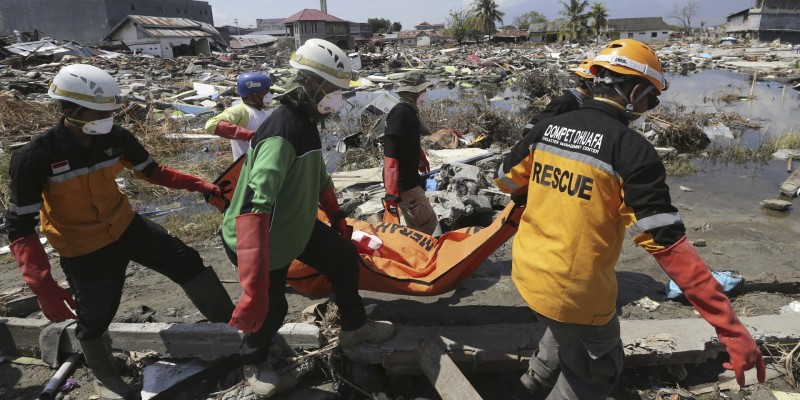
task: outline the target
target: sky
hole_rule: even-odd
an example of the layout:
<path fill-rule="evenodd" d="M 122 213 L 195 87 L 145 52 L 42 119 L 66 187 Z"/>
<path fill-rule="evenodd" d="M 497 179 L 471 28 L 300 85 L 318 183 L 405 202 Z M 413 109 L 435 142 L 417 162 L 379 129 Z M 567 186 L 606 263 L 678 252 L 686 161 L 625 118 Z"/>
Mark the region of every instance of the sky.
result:
<path fill-rule="evenodd" d="M 431 23 L 444 23 L 450 9 L 469 8 L 474 0 L 375 0 L 371 1 L 353 0 L 327 0 L 328 13 L 342 19 L 355 22 L 366 22 L 368 18 L 385 18 L 402 24 L 404 30 L 413 29 L 413 26 L 425 21 Z M 285 18 L 305 8 L 319 9 L 320 4 L 319 0 L 205 0 L 212 6 L 215 26 L 229 25 L 234 26 L 236 18 L 240 27 L 256 26 L 255 19 Z M 676 6 L 683 6 L 689 0 L 606 0 L 602 2 L 609 11 L 609 18 L 652 17 L 662 16 L 668 24 L 678 24 L 676 20 L 669 18 L 674 12 Z M 700 21 L 706 21 L 708 27 L 723 23 L 727 15 L 749 8 L 753 4 L 754 0 L 697 0 L 699 8 L 692 25 L 699 27 Z M 559 0 L 496 0 L 505 15 L 503 22 L 510 25 L 515 16 L 534 10 L 541 12 L 551 20 L 557 18 L 563 6 Z M 590 5 L 597 1 L 589 0 Z"/>

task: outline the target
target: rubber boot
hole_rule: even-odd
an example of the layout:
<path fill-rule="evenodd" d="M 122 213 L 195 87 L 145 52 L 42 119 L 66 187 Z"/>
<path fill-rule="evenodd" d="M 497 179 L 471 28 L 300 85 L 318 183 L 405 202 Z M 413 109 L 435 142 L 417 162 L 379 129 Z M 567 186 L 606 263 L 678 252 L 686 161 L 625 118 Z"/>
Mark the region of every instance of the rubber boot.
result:
<path fill-rule="evenodd" d="M 207 267 L 204 271 L 188 282 L 181 285 L 187 296 L 206 319 L 212 322 L 220 322 L 229 323 L 234 309 L 234 305 L 228 293 L 220 281 L 213 268 Z"/>
<path fill-rule="evenodd" d="M 107 332 L 95 339 L 80 341 L 81 346 L 86 363 L 91 372 L 94 377 L 93 383 L 96 395 L 102 400 L 111 400 L 126 399 L 132 394 L 132 389 L 122 380 L 116 367 L 114 359 L 112 355 L 110 338 Z"/>
<path fill-rule="evenodd" d="M 273 369 L 269 361 L 268 361 L 258 365 L 244 365 L 243 369 L 244 373 L 244 377 L 254 394 L 259 398 L 268 398 L 277 393 L 278 386 L 280 383 L 280 377 Z"/>
<path fill-rule="evenodd" d="M 394 336 L 395 330 L 394 325 L 387 321 L 373 321 L 368 319 L 364 325 L 352 331 L 340 331 L 339 336 L 339 343 L 342 348 L 349 348 L 364 342 L 379 343 L 389 339 Z"/>
<path fill-rule="evenodd" d="M 543 397 L 549 394 L 553 390 L 553 385 L 549 385 L 541 381 L 536 375 L 533 370 L 529 368 L 520 378 L 520 381 L 524 388 L 530 393 L 534 395 Z"/>

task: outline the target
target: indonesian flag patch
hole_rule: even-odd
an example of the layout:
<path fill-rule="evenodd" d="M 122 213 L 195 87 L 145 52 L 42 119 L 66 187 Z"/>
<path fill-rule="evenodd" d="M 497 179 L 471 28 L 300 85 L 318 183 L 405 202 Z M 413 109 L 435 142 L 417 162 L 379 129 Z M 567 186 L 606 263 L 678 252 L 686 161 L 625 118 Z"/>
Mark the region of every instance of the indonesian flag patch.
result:
<path fill-rule="evenodd" d="M 68 160 L 64 160 L 62 161 L 51 164 L 51 167 L 54 174 L 57 174 L 71 170 L 69 165 Z"/>

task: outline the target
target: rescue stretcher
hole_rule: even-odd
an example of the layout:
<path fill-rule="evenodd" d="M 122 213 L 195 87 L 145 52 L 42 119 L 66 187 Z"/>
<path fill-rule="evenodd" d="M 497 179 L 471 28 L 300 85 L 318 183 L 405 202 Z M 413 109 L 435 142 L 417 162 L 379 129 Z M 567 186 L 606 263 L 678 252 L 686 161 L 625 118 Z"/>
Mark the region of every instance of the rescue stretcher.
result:
<path fill-rule="evenodd" d="M 488 227 L 469 227 L 448 232 L 437 238 L 393 223 L 384 223 L 374 226 L 365 221 L 348 218 L 348 225 L 353 227 L 352 241 L 360 256 L 359 289 L 394 294 L 421 296 L 438 295 L 454 290 L 459 283 L 468 277 L 496 250 L 515 234 L 525 206 L 511 202 Z M 307 265 L 296 260 L 290 265 L 287 280 L 288 284 L 302 294 L 311 298 L 318 298 L 331 294 L 332 288 L 326 277 Z M 223 188 L 223 194 L 230 199 L 241 169 L 241 162 L 236 162 L 214 182 Z M 326 215 L 319 209 L 317 218 L 327 223 Z"/>

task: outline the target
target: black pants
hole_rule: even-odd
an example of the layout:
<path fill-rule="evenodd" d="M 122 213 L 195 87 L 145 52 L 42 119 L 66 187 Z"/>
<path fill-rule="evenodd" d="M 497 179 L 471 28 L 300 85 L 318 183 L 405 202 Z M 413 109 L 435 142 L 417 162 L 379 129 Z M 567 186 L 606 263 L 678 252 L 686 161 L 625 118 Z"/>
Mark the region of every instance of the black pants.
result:
<path fill-rule="evenodd" d="M 118 240 L 89 254 L 76 257 L 60 257 L 60 263 L 75 297 L 78 306 L 76 336 L 80 340 L 90 340 L 101 336 L 108 328 L 119 306 L 126 275 L 126 270 L 130 261 L 136 262 L 167 277 L 174 282 L 180 284 L 186 283 L 204 271 L 203 261 L 198 252 L 167 232 L 163 227 L 136 214 L 133 220 Z"/>
<path fill-rule="evenodd" d="M 341 329 L 346 331 L 358 329 L 366 322 L 366 316 L 362 300 L 358 292 L 359 257 L 353 245 L 347 241 L 333 229 L 317 220 L 310 238 L 303 252 L 296 258 L 326 276 L 333 287 L 335 305 L 339 308 Z M 282 325 L 288 310 L 288 303 L 285 296 L 286 282 L 289 266 L 270 271 L 269 302 L 269 309 L 264 323 L 259 331 L 244 335 L 240 353 L 243 363 L 249 365 L 258 364 L 266 360 L 272 339 Z M 224 245 L 232 262 L 236 265 L 236 255 Z"/>

